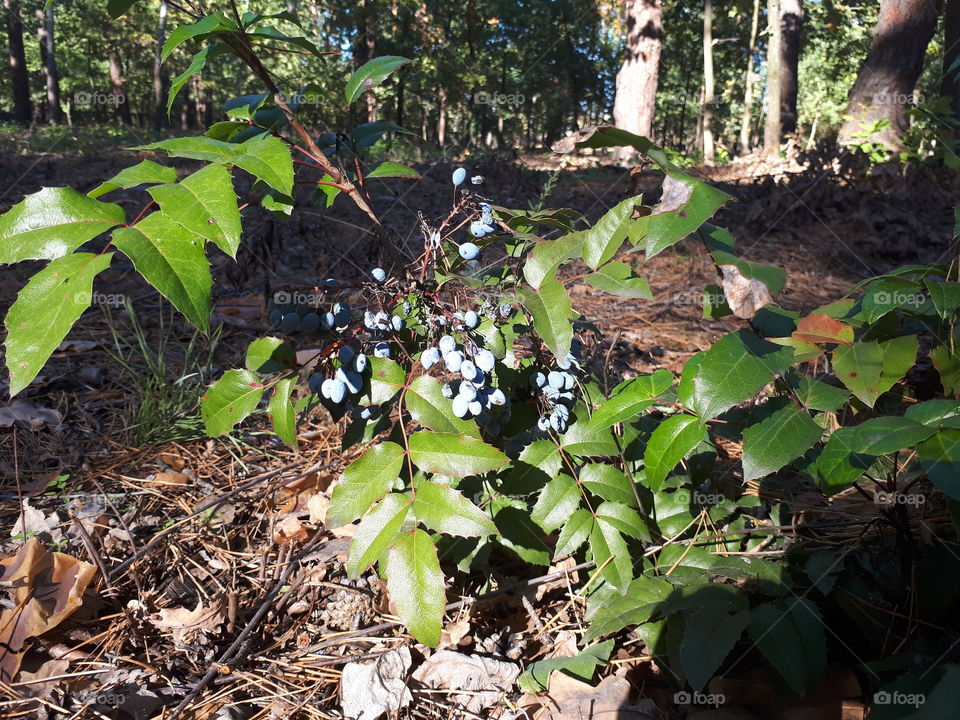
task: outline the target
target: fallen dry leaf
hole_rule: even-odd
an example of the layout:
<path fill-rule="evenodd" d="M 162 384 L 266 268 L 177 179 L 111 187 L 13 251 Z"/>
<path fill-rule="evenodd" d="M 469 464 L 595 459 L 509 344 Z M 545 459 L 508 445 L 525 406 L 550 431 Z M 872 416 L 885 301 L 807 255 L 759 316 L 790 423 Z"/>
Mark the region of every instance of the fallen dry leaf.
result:
<path fill-rule="evenodd" d="M 756 278 L 747 278 L 741 274 L 740 270 L 734 265 L 719 265 L 723 278 L 722 283 L 725 299 L 736 317 L 744 319 L 751 319 L 763 307 L 774 301 L 766 285 Z"/>
<path fill-rule="evenodd" d="M 458 705 L 475 714 L 500 702 L 504 693 L 512 689 L 521 669 L 516 664 L 476 655 L 468 655 L 448 650 L 439 650 L 414 672 L 413 678 L 431 688 L 449 690 L 461 690 L 469 692 L 452 695 L 450 699 Z"/>
<path fill-rule="evenodd" d="M 468 614 L 458 620 L 448 623 L 443 629 L 441 633 L 441 639 L 437 649 L 442 649 L 448 647 L 457 646 L 460 642 L 469 632 L 471 626 Z"/>
<path fill-rule="evenodd" d="M 147 484 L 148 487 L 163 487 L 182 486 L 189 483 L 189 477 L 182 473 L 177 471 L 163 471 L 155 474 Z"/>
<path fill-rule="evenodd" d="M 297 517 L 293 515 L 288 515 L 275 524 L 274 529 L 274 541 L 278 544 L 293 544 L 306 542 L 310 535 L 308 531 Z"/>
<path fill-rule="evenodd" d="M 62 420 L 61 414 L 54 409 L 40 407 L 23 400 L 15 400 L 8 406 L 0 408 L 0 427 L 9 427 L 15 424 L 19 427 L 34 431 L 40 429 L 46 425 L 59 426 Z"/>
<path fill-rule="evenodd" d="M 200 633 L 217 634 L 227 618 L 225 599 L 217 599 L 209 607 L 200 602 L 194 610 L 183 607 L 160 609 L 156 615 L 149 618 L 150 622 L 161 631 L 169 631 L 173 633 L 174 641 L 178 643 L 188 642 Z"/>
<path fill-rule="evenodd" d="M 22 696 L 32 698 L 44 698 L 48 697 L 61 680 L 47 680 L 47 678 L 53 678 L 66 673 L 69 666 L 69 660 L 47 660 L 34 672 L 21 671 L 15 686 Z"/>
<path fill-rule="evenodd" d="M 0 560 L 0 588 L 9 594 L 12 606 L 0 611 L 0 680 L 10 683 L 19 669 L 27 639 L 41 635 L 55 627 L 81 606 L 83 593 L 94 576 L 95 567 L 63 553 L 50 553 L 34 538 L 30 538 L 19 549 L 16 555 L 5 555 Z"/>
<path fill-rule="evenodd" d="M 562 672 L 553 672 L 550 677 L 548 690 L 544 695 L 527 697 L 532 698 L 523 704 L 529 708 L 531 701 L 543 707 L 545 712 L 539 716 L 541 720 L 609 720 L 613 718 L 640 720 L 656 717 L 653 709 L 647 712 L 648 708 L 644 705 L 631 706 L 629 702 L 630 684 L 624 677 L 610 676 L 601 681 L 595 688 Z"/>
<path fill-rule="evenodd" d="M 347 664 L 343 670 L 341 680 L 341 694 L 342 710 L 344 717 L 350 720 L 373 720 L 390 711 L 396 711 L 411 704 L 412 697 L 406 685 L 405 677 L 412 661 L 409 648 L 405 646 L 384 653 L 371 663 L 363 664 L 355 662 Z"/>

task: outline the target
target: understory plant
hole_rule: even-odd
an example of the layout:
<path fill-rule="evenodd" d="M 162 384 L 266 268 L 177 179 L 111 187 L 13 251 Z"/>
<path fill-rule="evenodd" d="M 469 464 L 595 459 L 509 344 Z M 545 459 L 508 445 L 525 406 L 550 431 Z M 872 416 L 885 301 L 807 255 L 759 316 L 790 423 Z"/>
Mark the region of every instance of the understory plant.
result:
<path fill-rule="evenodd" d="M 269 311 L 274 332 L 248 346 L 244 367 L 228 370 L 205 391 L 201 413 L 208 434 L 222 435 L 263 409 L 279 438 L 296 446 L 298 422 L 321 406 L 343 423 L 342 448 L 356 454 L 335 485 L 325 524 L 334 527 L 358 521 L 347 561 L 352 576 L 376 567 L 409 633 L 425 645 L 439 644 L 446 599 L 446 571 L 484 570 L 496 552 L 543 567 L 572 554 L 593 565 L 586 583 L 588 640 L 635 631 L 679 685 L 701 692 L 713 675 L 745 658 L 770 665 L 787 689 L 801 695 L 817 686 L 828 659 L 828 616 L 852 616 L 870 643 L 869 608 L 882 585 L 887 608 L 912 601 L 904 589 L 945 557 L 922 546 L 914 499 L 932 488 L 952 514 L 960 497 L 960 350 L 956 346 L 960 283 L 956 264 L 909 267 L 866 281 L 838 302 L 803 315 L 776 307 L 786 272 L 739 257 L 732 234 L 708 221 L 731 198 L 685 172 L 651 141 L 613 127 L 587 128 L 556 145 L 556 152 L 629 146 L 663 175 L 660 198 L 627 197 L 592 224 L 573 210 L 519 210 L 493 205 L 483 194 L 483 178 L 459 167 L 451 176 L 449 214 L 422 220 L 414 260 L 394 240 L 409 229 L 382 227 L 366 186 L 378 177 L 416 177 L 415 170 L 389 161 L 367 166 L 366 149 L 397 126 L 379 121 L 319 137 L 305 128 L 290 95 L 308 96 L 312 88 L 280 88 L 256 52 L 262 40 L 316 54 L 308 40 L 275 29 L 295 16 L 226 12 L 209 13 L 172 32 L 163 55 L 185 41 L 202 43 L 189 72 L 172 82 L 171 97 L 215 55 L 234 54 L 263 82 L 265 92 L 228 101 L 227 116 L 201 136 L 165 140 L 136 148 L 203 164 L 181 180 L 170 166 L 146 158 L 84 195 L 69 188 L 42 188 L 0 217 L 0 262 L 50 261 L 30 279 L 7 314 L 5 348 L 11 396 L 26 388 L 90 302 L 94 279 L 121 255 L 200 331 L 209 332 L 212 284 L 207 243 L 235 258 L 245 218 L 262 208 L 290 216 L 295 181 L 314 184 L 320 204 L 331 206 L 342 193 L 365 213 L 381 241 L 383 263 L 358 284 L 329 267 L 323 285 L 276 301 Z M 609 390 L 596 327 L 573 306 L 568 287 L 581 280 L 600 293 L 641 300 L 652 296 L 639 270 L 647 260 L 686 239 L 702 243 L 717 269 L 717 285 L 704 288 L 704 317 L 735 316 L 745 322 L 688 360 L 679 378 L 664 370 L 625 379 Z M 870 539 L 898 562 L 886 585 L 869 574 L 864 552 L 800 551 L 774 563 L 763 550 L 784 549 L 781 530 L 804 525 L 794 508 L 798 487 L 823 501 L 855 492 L 879 508 Z M 347 78 L 344 99 L 352 103 L 408 61 L 390 56 L 372 60 Z M 103 198 L 116 189 L 144 188 L 149 198 L 135 218 Z M 957 629 L 948 608 L 960 588 L 955 582 L 932 603 L 936 626 Z M 242 171 L 252 177 L 251 200 L 239 200 L 233 178 Z M 912 629 L 900 646 L 934 647 Z M 296 351 L 317 348 L 306 364 Z M 132 1 L 110 3 L 119 12 Z"/>

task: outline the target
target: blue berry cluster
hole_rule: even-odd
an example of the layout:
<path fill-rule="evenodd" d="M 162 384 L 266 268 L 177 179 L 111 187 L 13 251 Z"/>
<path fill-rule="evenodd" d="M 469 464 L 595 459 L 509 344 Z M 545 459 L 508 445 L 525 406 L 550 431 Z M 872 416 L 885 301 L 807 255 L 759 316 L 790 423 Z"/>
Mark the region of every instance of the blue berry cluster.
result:
<path fill-rule="evenodd" d="M 576 396 L 573 392 L 576 386 L 576 378 L 572 373 L 565 370 L 552 370 L 547 373 L 536 371 L 530 378 L 531 388 L 539 394 L 546 409 L 539 418 L 537 424 L 537 429 L 543 432 L 551 430 L 557 433 L 564 433 L 569 425 L 572 409 L 576 402 Z"/>
<path fill-rule="evenodd" d="M 300 333 L 335 332 L 341 332 L 347 328 L 351 321 L 352 311 L 348 302 L 335 302 L 326 309 L 321 308 L 282 306 L 275 308 L 271 313 L 269 317 L 270 326 L 286 334 Z"/>

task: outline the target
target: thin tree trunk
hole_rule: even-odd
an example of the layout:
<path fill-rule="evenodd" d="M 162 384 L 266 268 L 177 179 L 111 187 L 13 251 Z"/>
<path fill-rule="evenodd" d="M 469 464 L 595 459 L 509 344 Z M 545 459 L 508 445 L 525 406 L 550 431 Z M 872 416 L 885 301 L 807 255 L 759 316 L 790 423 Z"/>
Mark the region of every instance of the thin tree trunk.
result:
<path fill-rule="evenodd" d="M 803 13 L 802 0 L 779 0 L 780 4 L 780 88 L 780 135 L 781 139 L 796 132 L 797 121 L 798 69 L 801 44 L 801 33 L 803 21 Z"/>
<path fill-rule="evenodd" d="M 767 77 L 767 113 L 764 137 L 764 152 L 769 157 L 779 156 L 781 135 L 780 65 L 781 54 L 780 21 L 780 0 L 768 0 L 767 16 L 768 24 Z"/>
<path fill-rule="evenodd" d="M 704 90 L 702 104 L 703 155 L 706 162 L 711 164 L 715 159 L 715 151 L 712 127 L 715 111 L 715 99 L 713 53 L 712 24 L 713 15 L 712 6 L 712 0 L 705 0 L 703 14 L 703 50 L 704 72 Z"/>
<path fill-rule="evenodd" d="M 165 0 L 160 0 L 158 21 L 153 66 L 153 89 L 154 109 L 152 123 L 153 129 L 158 130 L 169 125 L 166 108 L 166 102 L 169 83 L 167 75 L 161 61 L 161 51 L 165 41 L 168 7 Z"/>
<path fill-rule="evenodd" d="M 131 115 L 126 93 L 125 80 L 123 74 L 123 70 L 119 55 L 115 49 L 110 49 L 108 56 L 109 70 L 112 88 L 112 95 L 116 116 L 123 125 L 131 125 Z"/>
<path fill-rule="evenodd" d="M 32 112 L 30 101 L 29 78 L 27 70 L 23 40 L 23 31 L 18 0 L 4 0 L 4 7 L 7 18 L 7 30 L 10 76 L 14 113 L 14 117 L 17 122 L 27 125 L 31 122 Z"/>
<path fill-rule="evenodd" d="M 662 11 L 661 0 L 626 0 L 626 36 L 624 60 L 616 78 L 616 91 L 613 115 L 615 126 L 652 139 L 660 59 L 663 44 Z M 620 162 L 628 162 L 635 154 L 634 148 L 618 148 L 614 157 Z"/>
<path fill-rule="evenodd" d="M 882 0 L 878 19 L 874 30 L 871 50 L 850 93 L 846 113 L 849 117 L 840 129 L 839 140 L 842 144 L 851 144 L 862 141 L 854 137 L 868 129 L 875 129 L 869 139 L 883 145 L 893 153 L 903 149 L 903 134 L 909 125 L 905 109 L 912 101 L 912 94 L 922 69 L 925 50 L 933 35 L 942 3 L 938 0 Z"/>
<path fill-rule="evenodd" d="M 46 85 L 47 108 L 46 116 L 48 124 L 59 124 L 62 119 L 62 113 L 60 105 L 60 95 L 59 80 L 55 50 L 55 25 L 53 4 L 45 9 L 37 8 L 38 30 L 38 39 L 40 46 L 40 53 Z"/>
<path fill-rule="evenodd" d="M 373 59 L 376 53 L 375 8 L 372 0 L 363 0 L 362 19 L 362 36 L 360 40 L 363 49 L 361 65 Z M 365 95 L 367 122 L 375 122 L 377 113 L 376 98 L 373 92 L 367 92 Z"/>
<path fill-rule="evenodd" d="M 751 119 L 755 76 L 754 65 L 757 49 L 757 35 L 758 29 L 760 0 L 754 0 L 750 34 L 748 58 L 745 82 L 743 109 L 740 132 L 740 154 L 749 154 L 752 148 L 752 130 Z"/>
<path fill-rule="evenodd" d="M 438 145 L 443 149 L 446 139 L 446 126 L 447 122 L 446 111 L 446 94 L 445 89 L 440 88 L 438 92 L 438 117 L 436 129 Z"/>
<path fill-rule="evenodd" d="M 951 106 L 955 115 L 960 118 L 960 0 L 947 0 L 944 15 L 944 53 L 940 94 L 952 98 Z"/>

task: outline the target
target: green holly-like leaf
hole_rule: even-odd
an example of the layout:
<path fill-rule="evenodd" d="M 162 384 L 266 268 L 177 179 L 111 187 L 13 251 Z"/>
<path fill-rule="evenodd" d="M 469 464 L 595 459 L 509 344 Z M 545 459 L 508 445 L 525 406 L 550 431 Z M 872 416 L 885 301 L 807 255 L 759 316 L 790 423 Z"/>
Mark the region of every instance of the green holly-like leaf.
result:
<path fill-rule="evenodd" d="M 699 357 L 698 364 L 690 382 L 690 396 L 680 398 L 704 419 L 714 418 L 738 403 L 752 398 L 762 387 L 787 370 L 793 362 L 793 353 L 791 349 L 770 342 L 747 330 L 742 329 L 723 337 Z"/>
<path fill-rule="evenodd" d="M 912 335 L 897 338 L 881 343 L 873 341 L 863 341 L 837 348 L 833 355 L 833 364 L 836 375 L 852 393 L 871 408 L 880 395 L 888 390 L 903 377 L 914 363 L 919 345 L 917 337 Z"/>
<path fill-rule="evenodd" d="M 677 590 L 676 586 L 662 578 L 643 575 L 630 582 L 625 594 L 612 596 L 609 601 L 599 608 L 593 618 L 587 635 L 591 639 L 615 633 L 628 626 L 646 623 L 653 618 L 666 599 Z"/>
<path fill-rule="evenodd" d="M 433 648 L 439 644 L 445 600 L 445 588 L 436 548 L 427 532 L 417 529 L 411 532 L 401 535 L 387 553 L 384 566 L 390 598 L 395 604 L 400 618 L 417 641 Z"/>
<path fill-rule="evenodd" d="M 581 508 L 574 511 L 565 522 L 558 537 L 554 554 L 554 558 L 561 558 L 574 552 L 587 540 L 593 528 L 594 521 L 592 512 Z"/>
<path fill-rule="evenodd" d="M 589 537 L 590 548 L 596 565 L 603 568 L 601 576 L 622 594 L 626 591 L 633 577 L 633 562 L 631 554 L 618 528 L 607 517 L 597 515 L 595 519 Z"/>
<path fill-rule="evenodd" d="M 4 345 L 6 362 L 10 377 L 9 393 L 11 397 L 20 392 L 35 378 L 51 354 L 59 345 L 75 322 L 91 304 L 93 278 L 110 265 L 112 254 L 96 255 L 88 253 L 75 253 L 54 260 L 30 278 L 9 310 L 5 320 L 7 335 Z"/>
<path fill-rule="evenodd" d="M 258 406 L 265 389 L 255 373 L 245 370 L 229 370 L 208 388 L 201 401 L 201 416 L 205 424 L 206 433 L 210 436 L 216 436 L 228 433 L 234 426 L 252 413 Z"/>
<path fill-rule="evenodd" d="M 642 204 L 642 195 L 623 200 L 604 214 L 591 228 L 584 233 L 583 246 L 583 260 L 590 268 L 595 270 L 613 257 L 627 237 L 630 227 L 636 225 L 636 221 L 631 219 L 635 209 Z"/>
<path fill-rule="evenodd" d="M 414 169 L 408 166 L 398 163 L 390 161 L 385 161 L 378 164 L 365 175 L 365 179 L 382 178 L 421 178 L 420 174 Z"/>
<path fill-rule="evenodd" d="M 739 639 L 750 620 L 750 613 L 746 609 L 731 615 L 714 607 L 706 607 L 695 611 L 686 618 L 680 649 L 680 657 L 682 666 L 689 682 L 694 691 L 698 692 L 702 690 Z"/>
<path fill-rule="evenodd" d="M 334 488 L 326 519 L 328 527 L 339 527 L 347 524 L 366 513 L 370 506 L 390 491 L 398 477 L 403 464 L 405 453 L 403 447 L 393 442 L 386 441 L 372 447 L 363 455 L 348 466 Z"/>
<path fill-rule="evenodd" d="M 598 457 L 618 454 L 617 444 L 610 429 L 593 425 L 580 410 L 575 410 L 575 414 L 582 415 L 580 419 L 568 427 L 567 432 L 560 437 L 560 443 L 564 450 L 570 454 L 579 457 Z"/>
<path fill-rule="evenodd" d="M 913 446 L 927 439 L 936 432 L 936 428 L 925 425 L 905 417 L 884 416 L 870 419 L 850 429 L 849 444 L 853 452 L 877 456 L 892 453 Z"/>
<path fill-rule="evenodd" d="M 563 671 L 585 682 L 590 682 L 597 667 L 606 664 L 614 645 L 613 639 L 590 646 L 574 657 L 567 657 L 551 658 L 534 662 L 528 666 L 518 679 L 521 690 L 526 693 L 537 693 L 547 691 L 550 674 L 555 671 Z"/>
<path fill-rule="evenodd" d="M 804 599 L 798 598 L 765 603 L 753 608 L 748 628 L 748 635 L 765 658 L 798 695 L 804 695 L 820 678 L 826 662 L 826 650 L 823 624 L 815 605 Z"/>
<path fill-rule="evenodd" d="M 948 427 L 960 430 L 960 402 L 951 399 L 937 398 L 912 405 L 904 412 L 904 417 L 917 422 L 937 428 Z"/>
<path fill-rule="evenodd" d="M 529 254 L 524 265 L 523 273 L 526 280 L 535 289 L 540 288 L 543 282 L 554 278 L 559 267 L 564 261 L 579 255 L 582 249 L 584 232 L 580 231 L 565 235 L 553 240 L 539 242 Z"/>
<path fill-rule="evenodd" d="M 423 430 L 412 434 L 409 439 L 410 456 L 412 461 L 417 467 L 426 472 L 443 474 L 452 477 L 464 477 L 493 471 L 502 468 L 510 461 L 500 450 L 478 439 L 464 435 Z"/>
<path fill-rule="evenodd" d="M 116 229 L 113 234 L 113 244 L 131 259 L 137 271 L 166 298 L 195 326 L 205 332 L 209 329 L 212 281 L 208 262 L 205 255 L 203 238 L 189 231 L 165 214 L 156 212 L 149 215 L 135 225 Z"/>
<path fill-rule="evenodd" d="M 666 370 L 658 370 L 650 375 L 642 375 L 620 384 L 611 392 L 611 396 L 594 413 L 590 421 L 592 425 L 603 428 L 631 419 L 653 404 L 656 397 L 667 390 L 673 383 L 673 374 Z"/>
<path fill-rule="evenodd" d="M 429 482 L 417 483 L 413 512 L 416 518 L 430 529 L 444 534 L 462 537 L 482 537 L 496 532 L 496 527 L 492 520 L 458 491 L 450 486 Z"/>
<path fill-rule="evenodd" d="M 743 430 L 743 458 L 744 480 L 754 480 L 767 476 L 803 454 L 819 440 L 823 431 L 807 412 L 800 410 L 785 399 L 774 399 L 759 408 L 752 423 Z"/>
<path fill-rule="evenodd" d="M 939 431 L 936 435 L 917 445 L 917 453 L 930 480 L 949 497 L 955 500 L 960 500 L 960 430 L 954 429 L 945 429 Z"/>
<path fill-rule="evenodd" d="M 296 352 L 291 344 L 282 339 L 274 337 L 264 337 L 256 340 L 248 346 L 246 354 L 245 365 L 248 370 L 260 373 L 272 373 L 292 369 L 296 364 Z"/>
<path fill-rule="evenodd" d="M 870 469 L 876 459 L 874 456 L 855 452 L 852 445 L 853 427 L 846 427 L 833 431 L 821 452 L 809 470 L 818 481 L 825 494 L 832 495 L 845 489 Z"/>
<path fill-rule="evenodd" d="M 372 564 L 376 563 L 397 538 L 412 505 L 411 498 L 405 494 L 389 493 L 372 509 L 364 515 L 357 527 L 351 543 L 346 567 L 349 577 L 357 577 Z"/>
<path fill-rule="evenodd" d="M 230 173 L 222 165 L 210 164 L 179 182 L 160 185 L 150 188 L 149 193 L 159 205 L 162 211 L 188 230 L 214 243 L 230 256 L 235 258 L 241 237 L 241 219 Z"/>
<path fill-rule="evenodd" d="M 646 481 L 649 488 L 654 491 L 658 491 L 669 472 L 675 468 L 677 464 L 701 443 L 707 440 L 707 429 L 695 416 L 679 414 L 668 418 L 658 425 L 651 435 L 646 448 L 644 460 L 646 469 Z"/>
<path fill-rule="evenodd" d="M 370 377 L 369 387 L 365 396 L 365 404 L 372 405 L 380 405 L 390 400 L 404 388 L 406 381 L 406 374 L 401 366 L 394 361 L 387 358 L 369 357 Z"/>
<path fill-rule="evenodd" d="M 554 278 L 543 283 L 537 291 L 523 287 L 520 291 L 521 301 L 533 318 L 534 328 L 556 358 L 563 359 L 569 354 L 573 336 L 570 299 L 563 285 Z"/>
<path fill-rule="evenodd" d="M 579 478 L 581 484 L 597 496 L 612 502 L 617 502 L 636 507 L 637 503 L 636 495 L 631 481 L 623 471 L 611 465 L 603 463 L 586 464 L 580 471 Z"/>
<path fill-rule="evenodd" d="M 202 18 L 190 25 L 177 26 L 168 36 L 161 51 L 161 61 L 165 61 L 171 52 L 182 43 L 192 38 L 203 38 L 215 32 L 234 31 L 239 28 L 234 21 L 228 18 L 222 12 L 214 12 Z"/>
<path fill-rule="evenodd" d="M 74 251 L 82 244 L 124 222 L 126 217 L 120 206 L 92 199 L 70 188 L 44 188 L 27 196 L 0 217 L 0 264 L 11 264 L 27 260 L 57 259 Z"/>
<path fill-rule="evenodd" d="M 560 475 L 546 484 L 539 494 L 538 499 L 531 512 L 531 518 L 546 532 L 552 532 L 563 525 L 580 504 L 582 496 L 576 482 L 569 475 Z"/>
<path fill-rule="evenodd" d="M 410 62 L 409 59 L 398 56 L 384 56 L 370 60 L 362 66 L 349 77 L 345 90 L 346 101 L 351 104 L 366 91 L 377 86 L 398 68 Z"/>
<path fill-rule="evenodd" d="M 176 183 L 177 175 L 175 168 L 164 166 L 150 160 L 143 160 L 136 165 L 126 168 L 109 180 L 87 193 L 87 197 L 94 199 L 102 195 L 117 189 L 128 189 L 148 184 Z"/>
<path fill-rule="evenodd" d="M 161 150 L 172 156 L 200 160 L 228 166 L 236 165 L 280 192 L 290 196 L 293 186 L 293 167 L 289 149 L 278 137 L 262 134 L 240 143 L 229 143 L 202 136 L 174 138 L 129 149 L 136 150 Z"/>
<path fill-rule="evenodd" d="M 643 278 L 635 275 L 630 265 L 622 262 L 609 262 L 596 272 L 586 276 L 584 280 L 593 287 L 599 290 L 616 296 L 639 299 L 653 299 L 648 282 Z"/>
<path fill-rule="evenodd" d="M 404 396 L 404 406 L 415 422 L 433 430 L 446 433 L 459 433 L 479 438 L 480 432 L 475 421 L 458 418 L 452 414 L 450 399 L 443 397 L 440 381 L 429 375 L 421 375 L 412 382 Z"/>
<path fill-rule="evenodd" d="M 785 379 L 801 403 L 810 410 L 829 412 L 834 412 L 844 405 L 851 393 L 846 389 L 790 371 Z"/>
<path fill-rule="evenodd" d="M 290 397 L 296 378 L 284 378 L 276 384 L 267 407 L 267 414 L 271 421 L 275 433 L 285 443 L 293 447 L 297 447 L 297 437 L 296 414 Z"/>
<path fill-rule="evenodd" d="M 642 518 L 634 509 L 623 503 L 609 501 L 605 501 L 594 510 L 598 522 L 604 522 L 615 528 L 622 534 L 638 539 L 648 539 L 648 533 Z"/>

